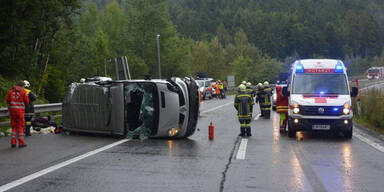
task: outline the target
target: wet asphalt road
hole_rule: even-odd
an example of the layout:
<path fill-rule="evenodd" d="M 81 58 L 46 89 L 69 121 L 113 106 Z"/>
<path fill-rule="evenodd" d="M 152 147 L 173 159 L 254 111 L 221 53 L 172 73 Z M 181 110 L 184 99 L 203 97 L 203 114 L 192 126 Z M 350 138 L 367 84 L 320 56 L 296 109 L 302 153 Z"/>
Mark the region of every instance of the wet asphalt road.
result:
<path fill-rule="evenodd" d="M 274 113 L 269 121 L 261 118 L 251 122 L 253 136 L 248 139 L 244 159 L 236 159 L 242 140 L 236 135 L 240 132 L 235 110 L 232 104 L 233 96 L 225 100 L 215 100 L 205 101 L 201 106 L 201 117 L 198 124 L 198 131 L 188 139 L 182 140 L 149 140 L 143 141 L 135 140 L 129 141 L 69 165 L 11 189 L 10 191 L 144 191 L 152 192 L 159 191 L 268 191 L 383 191 L 384 185 L 384 153 L 368 144 L 370 140 L 379 146 L 384 146 L 383 141 L 373 136 L 368 132 L 355 128 L 355 133 L 368 139 L 364 142 L 355 136 L 352 140 L 346 140 L 341 135 L 325 133 L 319 134 L 297 133 L 296 139 L 288 138 L 286 134 L 280 135 L 278 128 L 278 115 Z M 67 136 L 49 135 L 35 135 L 26 140 L 31 145 L 24 149 L 9 149 L 8 144 L 8 138 L 0 138 L 0 186 L 32 173 L 108 144 L 118 141 L 120 139 L 98 136 L 87 136 L 71 135 Z M 213 141 L 208 140 L 208 124 L 212 121 L 215 126 L 215 137 Z M 256 107 L 255 113 L 259 112 Z"/>

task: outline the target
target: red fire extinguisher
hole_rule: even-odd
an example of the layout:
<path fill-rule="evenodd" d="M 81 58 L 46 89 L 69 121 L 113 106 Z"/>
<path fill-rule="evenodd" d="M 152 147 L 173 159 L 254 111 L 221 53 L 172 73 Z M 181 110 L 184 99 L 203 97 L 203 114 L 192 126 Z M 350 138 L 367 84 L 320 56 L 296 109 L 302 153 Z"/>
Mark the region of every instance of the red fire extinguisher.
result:
<path fill-rule="evenodd" d="M 214 139 L 214 127 L 212 122 L 210 122 L 210 124 L 208 128 L 210 129 L 208 129 L 209 139 L 212 140 Z"/>

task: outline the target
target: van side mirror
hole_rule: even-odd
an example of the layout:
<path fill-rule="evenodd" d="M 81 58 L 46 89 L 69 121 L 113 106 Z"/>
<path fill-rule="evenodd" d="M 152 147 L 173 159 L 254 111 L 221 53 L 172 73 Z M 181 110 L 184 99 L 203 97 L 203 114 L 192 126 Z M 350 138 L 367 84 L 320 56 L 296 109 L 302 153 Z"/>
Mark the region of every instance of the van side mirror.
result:
<path fill-rule="evenodd" d="M 356 87 L 352 87 L 352 90 L 350 94 L 351 97 L 356 97 L 358 94 L 358 88 Z"/>
<path fill-rule="evenodd" d="M 288 87 L 283 87 L 282 91 L 283 95 L 289 97 L 290 95 L 290 91 L 288 91 Z"/>

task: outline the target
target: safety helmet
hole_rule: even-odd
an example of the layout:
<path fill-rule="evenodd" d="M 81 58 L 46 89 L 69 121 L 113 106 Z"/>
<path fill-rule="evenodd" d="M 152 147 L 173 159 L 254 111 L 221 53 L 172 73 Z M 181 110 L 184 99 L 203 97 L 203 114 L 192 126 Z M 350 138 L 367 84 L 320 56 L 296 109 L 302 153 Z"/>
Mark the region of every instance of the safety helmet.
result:
<path fill-rule="evenodd" d="M 264 83 L 265 86 L 268 86 L 269 84 L 268 80 L 267 82 L 266 80 Z"/>
<path fill-rule="evenodd" d="M 24 81 L 24 87 L 28 88 L 29 86 L 30 88 L 30 84 L 29 81 L 25 80 Z"/>
<path fill-rule="evenodd" d="M 258 83 L 257 85 L 258 87 L 262 87 L 264 85 L 262 83 Z"/>
<path fill-rule="evenodd" d="M 245 91 L 246 90 L 246 86 L 244 84 L 240 84 L 239 87 L 238 87 L 240 91 Z"/>
<path fill-rule="evenodd" d="M 252 85 L 251 82 L 247 82 L 246 85 L 247 86 L 251 86 Z"/>
<path fill-rule="evenodd" d="M 81 78 L 80 81 L 80 83 L 85 83 L 85 78 Z"/>
<path fill-rule="evenodd" d="M 246 85 L 247 82 L 246 81 L 242 81 L 242 83 L 240 84 Z"/>

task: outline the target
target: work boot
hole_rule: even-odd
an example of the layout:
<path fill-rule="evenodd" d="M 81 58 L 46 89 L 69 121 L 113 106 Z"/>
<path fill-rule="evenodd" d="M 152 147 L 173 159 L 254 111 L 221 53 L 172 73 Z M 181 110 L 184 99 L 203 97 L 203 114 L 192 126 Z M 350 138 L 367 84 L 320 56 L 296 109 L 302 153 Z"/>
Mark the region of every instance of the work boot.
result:
<path fill-rule="evenodd" d="M 251 128 L 246 128 L 246 135 L 248 136 L 252 136 L 251 132 Z"/>
<path fill-rule="evenodd" d="M 25 143 L 24 145 L 20 145 L 19 148 L 23 148 L 28 146 L 26 145 Z"/>
<path fill-rule="evenodd" d="M 16 146 L 17 145 L 13 144 L 12 143 L 11 148 L 15 148 Z"/>
<path fill-rule="evenodd" d="M 242 127 L 240 128 L 241 132 L 238 136 L 243 136 L 241 137 L 245 136 L 245 128 Z"/>

